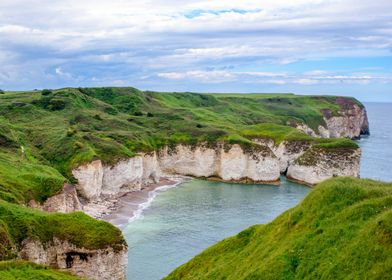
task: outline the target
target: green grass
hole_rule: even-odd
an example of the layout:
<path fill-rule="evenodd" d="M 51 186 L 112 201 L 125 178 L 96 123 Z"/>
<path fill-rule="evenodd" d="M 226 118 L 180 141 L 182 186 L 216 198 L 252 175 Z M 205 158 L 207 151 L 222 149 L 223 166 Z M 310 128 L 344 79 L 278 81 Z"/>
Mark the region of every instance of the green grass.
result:
<path fill-rule="evenodd" d="M 276 145 L 280 144 L 283 140 L 290 141 L 313 141 L 314 138 L 292 127 L 282 125 L 266 123 L 250 126 L 243 130 L 241 134 L 248 138 L 260 138 L 273 139 Z"/>
<path fill-rule="evenodd" d="M 325 279 L 389 279 L 392 274 L 392 185 L 375 181 L 350 178 L 334 178 L 322 183 L 307 196 L 304 201 L 297 206 L 287 211 L 269 224 L 253 226 L 233 237 L 227 238 L 206 250 L 170 274 L 166 279 Z"/>
<path fill-rule="evenodd" d="M 38 202 L 42 202 L 60 190 L 66 180 L 57 170 L 47 165 L 41 164 L 33 159 L 26 160 L 22 160 L 21 155 L 8 152 L 2 152 L 0 149 L 0 199 L 16 203 L 26 203 L 33 199 Z"/>
<path fill-rule="evenodd" d="M 337 97 L 327 96 L 298 96 L 291 94 L 208 94 L 143 92 L 133 88 L 67 88 L 54 91 L 50 94 L 43 96 L 40 91 L 20 92 L 8 92 L 0 96 L 0 113 L 1 117 L 0 140 L 4 137 L 8 149 L 16 149 L 23 144 L 40 163 L 56 168 L 64 177 L 71 178 L 70 168 L 99 157 L 106 162 L 114 162 L 121 158 L 132 156 L 141 151 L 150 151 L 171 143 L 191 143 L 203 141 L 214 142 L 234 136 L 246 137 L 250 134 L 276 138 L 277 142 L 288 139 L 309 138 L 289 126 L 303 121 L 314 129 L 324 124 L 321 109 L 328 109 L 336 114 L 340 106 L 336 103 Z M 356 101 L 346 97 L 351 103 Z"/>
<path fill-rule="evenodd" d="M 13 280 L 17 279 L 24 280 L 80 280 L 82 279 L 64 272 L 59 272 L 49 268 L 35 264 L 26 262 L 18 261 L 8 261 L 4 262 L 0 262 L 0 279 L 5 280 Z"/>
<path fill-rule="evenodd" d="M 14 248 L 18 248 L 25 239 L 29 238 L 43 242 L 43 243 L 50 242 L 55 238 L 67 241 L 79 247 L 83 247 L 89 249 L 103 249 L 110 246 L 116 250 L 121 250 L 125 242 L 119 229 L 106 222 L 96 220 L 81 212 L 74 212 L 69 214 L 55 213 L 49 213 L 36 210 L 21 206 L 16 204 L 0 201 L 0 260 L 12 259 L 16 257 Z"/>
<path fill-rule="evenodd" d="M 167 145 L 181 143 L 194 145 L 200 142 L 215 144 L 219 141 L 242 144 L 245 148 L 252 146 L 251 139 L 255 137 L 270 138 L 277 144 L 284 140 L 316 141 L 322 148 L 355 147 L 355 142 L 345 139 L 317 140 L 293 128 L 298 122 L 304 122 L 314 129 L 324 124 L 321 109 L 328 109 L 336 115 L 340 107 L 339 97 L 327 96 L 299 96 L 291 94 L 213 94 L 144 92 L 133 88 L 66 88 L 57 90 L 47 91 L 6 92 L 0 95 L 0 199 L 18 203 L 26 203 L 33 198 L 41 202 L 58 192 L 65 180 L 75 184 L 71 172 L 72 168 L 98 158 L 107 163 L 113 163 L 121 159 L 132 157 L 140 152 L 149 152 Z M 344 98 L 346 104 L 357 103 L 354 99 Z M 21 145 L 25 148 L 25 156 L 22 160 Z"/>

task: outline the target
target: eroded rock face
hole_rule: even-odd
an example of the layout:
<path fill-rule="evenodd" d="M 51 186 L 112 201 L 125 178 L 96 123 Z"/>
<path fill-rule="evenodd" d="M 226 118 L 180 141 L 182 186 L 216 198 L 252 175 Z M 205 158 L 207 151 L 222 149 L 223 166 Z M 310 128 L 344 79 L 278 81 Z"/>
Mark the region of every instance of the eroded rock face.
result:
<path fill-rule="evenodd" d="M 287 173 L 287 177 L 294 180 L 311 185 L 317 184 L 324 180 L 337 176 L 350 176 L 359 177 L 360 157 L 361 153 L 360 149 L 332 150 L 311 148 L 289 166 Z"/>
<path fill-rule="evenodd" d="M 284 175 L 287 171 L 289 165 L 302 155 L 305 151 L 311 147 L 311 143 L 307 141 L 282 141 L 279 145 L 275 145 L 274 141 L 271 139 L 252 139 L 253 142 L 260 145 L 264 145 L 270 148 L 278 160 L 279 162 L 280 173 Z"/>
<path fill-rule="evenodd" d="M 220 143 L 213 147 L 201 144 L 197 146 L 184 145 L 180 144 L 170 148 L 166 147 L 156 153 L 144 154 L 119 162 L 113 166 L 103 166 L 101 162 L 94 161 L 91 165 L 82 166 L 72 173 L 81 183 L 78 187 L 82 196 L 90 201 L 100 201 L 104 198 L 119 196 L 124 193 L 140 190 L 143 185 L 159 181 L 160 176 L 167 176 L 171 174 L 186 175 L 207 178 L 212 177 L 219 178 L 224 181 L 243 182 L 276 183 L 279 179 L 279 175 L 287 173 L 288 177 L 311 185 L 334 176 L 359 176 L 359 169 L 360 151 L 350 149 L 334 153 L 330 151 L 315 155 L 310 142 L 306 141 L 284 141 L 276 146 L 272 140 L 264 139 L 252 139 L 258 146 L 246 151 L 238 144 L 231 145 Z M 317 164 L 312 161 L 310 155 L 318 159 Z"/>
<path fill-rule="evenodd" d="M 79 180 L 78 191 L 85 198 L 89 200 L 95 200 L 102 196 L 115 196 L 127 192 L 140 190 L 143 185 L 159 181 L 159 177 L 169 174 L 188 175 L 198 177 L 218 177 L 226 181 L 237 181 L 274 182 L 279 180 L 280 172 L 279 160 L 267 146 L 261 146 L 255 150 L 245 151 L 237 144 L 225 146 L 224 144 L 219 144 L 213 148 L 202 145 L 194 147 L 180 144 L 173 148 L 165 147 L 157 153 L 148 154 L 144 154 L 119 162 L 113 166 L 105 166 L 100 162 L 95 161 L 90 164 L 85 165 L 73 170 L 74 177 Z"/>
<path fill-rule="evenodd" d="M 212 148 L 201 146 L 193 147 L 186 145 L 179 145 L 171 150 L 167 147 L 160 152 L 159 156 L 159 160 L 161 168 L 164 172 L 185 175 L 189 175 L 197 177 L 218 177 L 225 181 L 238 181 L 271 182 L 279 180 L 279 167 L 278 160 L 269 148 L 261 145 L 259 150 L 244 151 L 239 144 L 229 145 L 218 144 L 216 147 Z"/>
<path fill-rule="evenodd" d="M 340 116 L 330 116 L 324 113 L 324 120 L 326 124 L 327 128 L 329 132 L 329 137 L 334 138 L 345 137 L 353 139 L 358 138 L 362 134 L 368 134 L 369 132 L 368 122 L 367 115 L 365 108 L 361 107 L 356 104 L 350 104 L 345 107 L 339 111 Z"/>
<path fill-rule="evenodd" d="M 49 198 L 42 204 L 39 203 L 33 200 L 29 202 L 28 206 L 34 208 L 50 212 L 55 212 L 68 213 L 76 211 L 82 211 L 83 209 L 78 196 L 75 186 L 71 185 L 72 184 L 65 183 L 63 187 L 59 193 Z"/>
<path fill-rule="evenodd" d="M 76 211 L 82 211 L 82 206 L 77 195 L 76 189 L 74 185 L 68 184 L 64 184 L 64 185 L 60 193 L 47 199 L 43 205 L 42 210 L 50 212 L 55 212 L 68 213 Z"/>
<path fill-rule="evenodd" d="M 102 197 L 117 196 L 128 192 L 140 190 L 143 185 L 153 182 L 159 181 L 161 173 L 156 153 L 151 154 L 145 154 L 133 157 L 126 160 L 123 160 L 112 166 L 104 166 L 101 161 L 97 160 L 74 169 L 72 172 L 74 176 L 78 181 L 78 186 L 77 188 L 80 195 L 88 200 L 96 200 Z"/>
<path fill-rule="evenodd" d="M 216 150 L 214 149 L 202 146 L 192 147 L 188 145 L 178 145 L 173 148 L 166 147 L 159 152 L 159 164 L 163 172 L 171 174 L 175 174 L 188 175 L 198 177 L 209 177 L 217 174 L 217 169 L 218 159 Z"/>
<path fill-rule="evenodd" d="M 317 131 L 315 131 L 304 123 L 297 124 L 296 128 L 313 137 L 332 138 L 338 138 L 343 137 L 353 139 L 359 138 L 360 136 L 369 134 L 369 126 L 366 109 L 353 101 L 353 100 L 345 98 L 337 98 L 336 102 L 340 106 L 340 110 L 338 110 L 338 114 L 336 115 L 329 109 L 322 109 L 321 111 L 325 125 L 323 126 L 319 125 Z"/>
<path fill-rule="evenodd" d="M 84 197 L 90 199 L 101 197 L 100 196 L 102 192 L 103 174 L 103 168 L 101 160 L 95 160 L 88 164 L 80 166 L 76 169 L 72 170 L 72 173 L 75 178 L 77 178 L 78 182 L 77 188 L 79 193 Z"/>
<path fill-rule="evenodd" d="M 92 250 L 83 248 L 79 248 L 72 244 L 55 238 L 53 241 L 44 244 L 40 241 L 29 239 L 24 240 L 19 254 L 21 259 L 28 260 L 40 264 L 72 273 L 72 274 L 90 279 L 99 280 L 126 279 L 127 251 L 125 245 L 122 250 L 115 251 L 113 248 L 109 248 L 98 250 Z"/>

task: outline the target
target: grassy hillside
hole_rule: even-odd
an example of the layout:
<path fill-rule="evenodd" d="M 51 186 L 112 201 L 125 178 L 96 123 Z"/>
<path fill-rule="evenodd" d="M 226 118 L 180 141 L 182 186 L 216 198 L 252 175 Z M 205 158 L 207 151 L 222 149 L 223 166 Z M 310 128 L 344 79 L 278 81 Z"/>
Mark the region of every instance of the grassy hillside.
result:
<path fill-rule="evenodd" d="M 287 211 L 269 224 L 253 226 L 233 237 L 227 238 L 206 250 L 170 274 L 166 279 L 320 279 L 391 279 L 392 271 L 392 185 L 375 181 L 349 178 L 335 178 L 322 183 L 308 195 L 304 201 L 296 207 Z"/>
<path fill-rule="evenodd" d="M 67 273 L 59 272 L 45 267 L 30 263 L 17 261 L 12 262 L 0 262 L 0 279 L 5 280 L 13 280 L 17 279 L 24 280 L 76 280 L 81 280 L 81 278 L 73 276 Z"/>
<path fill-rule="evenodd" d="M 43 201 L 58 191 L 65 181 L 72 181 L 71 169 L 80 164 L 99 158 L 108 163 L 132 156 L 141 151 L 151 151 L 175 143 L 183 143 L 194 144 L 201 141 L 212 143 L 223 141 L 245 145 L 253 145 L 249 139 L 256 137 L 272 138 L 278 143 L 284 140 L 320 141 L 328 144 L 326 148 L 340 147 L 342 142 L 356 148 L 355 142 L 340 140 L 316 140 L 293 128 L 296 123 L 304 122 L 314 129 L 323 123 L 321 109 L 329 109 L 333 114 L 337 114 L 340 107 L 337 97 L 325 96 L 298 96 L 291 94 L 250 94 L 246 95 L 143 92 L 133 88 L 66 88 L 68 89 L 21 92 L 8 92 L 0 95 L 0 199 L 18 203 L 25 203 L 32 199 Z M 347 97 L 346 102 L 358 102 Z M 25 151 L 23 159 L 22 152 L 22 145 Z"/>
<path fill-rule="evenodd" d="M 152 151 L 164 146 L 178 143 L 193 144 L 200 142 L 214 143 L 221 141 L 253 147 L 251 139 L 255 137 L 273 139 L 277 144 L 284 140 L 310 141 L 323 149 L 349 149 L 358 147 L 353 141 L 345 139 L 315 139 L 295 129 L 296 124 L 305 123 L 314 129 L 323 124 L 322 110 L 327 109 L 333 115 L 337 115 L 342 103 L 342 98 L 327 96 L 298 96 L 291 94 L 251 94 L 247 95 L 143 92 L 133 88 L 65 88 L 67 89 L 18 92 L 7 92 L 0 94 L 0 261 L 14 259 L 21 242 L 27 238 L 49 241 L 56 237 L 87 248 L 97 249 L 109 246 L 120 249 L 125 242 L 120 231 L 107 223 L 96 221 L 82 213 L 62 214 L 41 212 L 23 207 L 31 200 L 42 202 L 59 191 L 65 182 L 73 182 L 71 171 L 74 167 L 97 158 L 109 163 L 133 156 L 140 152 Z M 0 262 L 0 279 L 25 279 L 25 275 L 31 275 L 32 279 L 73 279 L 68 276 L 24 263 Z M 355 99 L 345 98 L 343 103 L 358 103 Z"/>

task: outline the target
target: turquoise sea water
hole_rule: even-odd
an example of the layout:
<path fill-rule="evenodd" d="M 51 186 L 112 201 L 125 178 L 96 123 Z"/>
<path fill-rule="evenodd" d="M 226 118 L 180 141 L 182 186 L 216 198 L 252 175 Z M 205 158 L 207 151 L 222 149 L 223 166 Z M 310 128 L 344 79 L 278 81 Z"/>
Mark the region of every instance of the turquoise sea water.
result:
<path fill-rule="evenodd" d="M 188 260 L 201 251 L 226 237 L 236 234 L 254 224 L 268 222 L 287 209 L 297 204 L 306 194 L 310 190 L 307 187 L 285 181 L 279 186 L 231 184 L 199 180 L 193 180 L 161 193 L 155 198 L 150 207 L 143 212 L 143 218 L 132 222 L 123 230 L 129 247 L 128 262 L 128 279 L 142 280 L 159 279 L 166 275 L 175 268 Z"/>
<path fill-rule="evenodd" d="M 175 268 L 184 263 L 206 248 L 226 237 L 234 235 L 253 224 L 269 222 L 286 210 L 294 206 L 303 199 L 310 189 L 304 186 L 289 182 L 283 178 L 280 186 L 230 184 L 225 183 L 196 180 L 184 183 L 178 187 L 159 193 L 148 208 L 144 210 L 142 218 L 129 223 L 123 230 L 129 246 L 128 275 L 128 280 L 150 280 L 161 279 Z M 371 103 L 366 105 L 370 122 L 371 136 L 358 141 L 362 149 L 361 176 L 377 179 L 391 181 L 390 172 L 392 165 L 392 122 L 387 120 L 392 112 L 392 104 L 379 104 Z"/>

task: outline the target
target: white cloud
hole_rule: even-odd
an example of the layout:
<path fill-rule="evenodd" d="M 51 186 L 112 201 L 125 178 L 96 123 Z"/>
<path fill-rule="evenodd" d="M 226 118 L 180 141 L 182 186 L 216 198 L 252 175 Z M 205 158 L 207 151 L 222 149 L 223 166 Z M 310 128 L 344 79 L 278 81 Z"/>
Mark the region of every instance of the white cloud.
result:
<path fill-rule="evenodd" d="M 214 83 L 235 81 L 239 83 L 294 84 L 305 86 L 332 83 L 366 83 L 390 81 L 390 77 L 351 73 L 353 68 L 341 73 L 332 73 L 321 70 L 300 74 L 293 70 L 289 71 L 285 69 L 305 60 L 335 57 L 378 57 L 391 55 L 392 41 L 390 20 L 392 16 L 392 1 L 378 0 L 370 1 L 360 0 L 280 0 L 270 1 L 248 0 L 237 1 L 231 0 L 174 0 L 170 1 L 156 0 L 65 0 L 61 1 L 43 0 L 32 1 L 22 0 L 1 0 L 0 5 L 0 61 L 2 65 L 2 81 L 17 86 L 24 80 L 28 88 L 39 80 L 44 83 L 58 79 L 79 81 L 84 80 L 111 81 L 118 85 L 120 80 L 132 82 L 137 80 L 150 81 L 157 78 L 175 81 L 190 80 L 206 83 Z M 273 72 L 268 65 L 275 67 Z"/>

